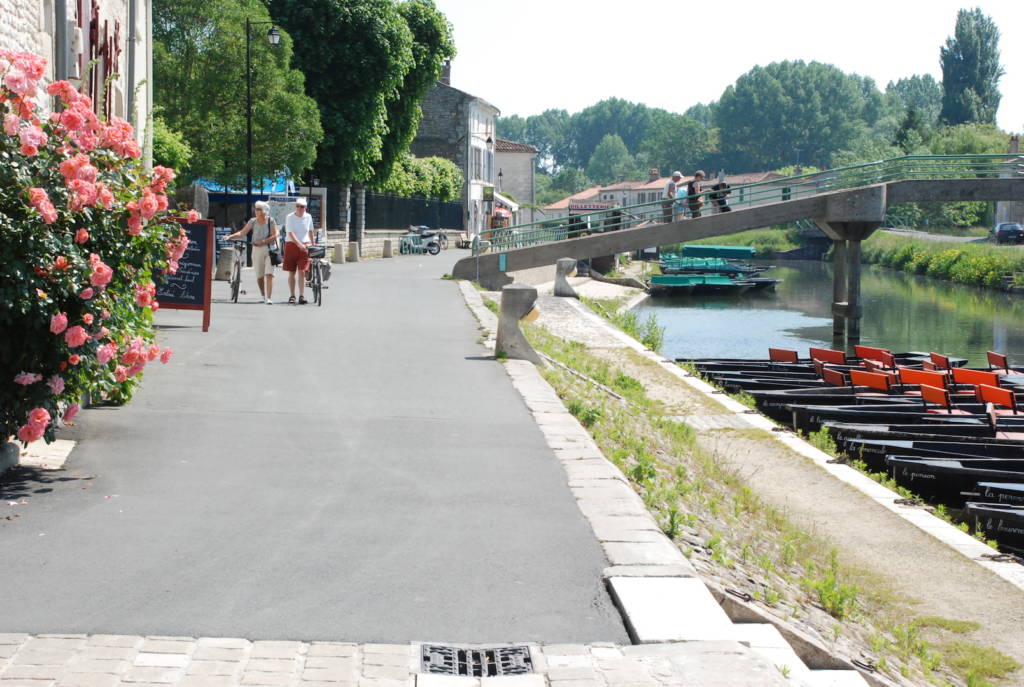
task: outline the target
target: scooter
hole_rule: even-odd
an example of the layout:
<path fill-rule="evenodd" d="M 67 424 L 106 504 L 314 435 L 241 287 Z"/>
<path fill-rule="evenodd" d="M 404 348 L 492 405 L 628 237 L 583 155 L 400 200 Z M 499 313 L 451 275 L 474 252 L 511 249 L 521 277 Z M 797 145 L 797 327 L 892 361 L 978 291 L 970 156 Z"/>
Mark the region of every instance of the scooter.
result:
<path fill-rule="evenodd" d="M 447 243 L 447 238 L 442 231 L 437 232 L 431 231 L 426 225 L 414 226 L 410 225 L 408 234 L 403 236 L 400 246 L 400 253 L 421 253 L 426 252 L 432 255 L 438 255 L 442 247 L 442 237 L 445 244 Z"/>

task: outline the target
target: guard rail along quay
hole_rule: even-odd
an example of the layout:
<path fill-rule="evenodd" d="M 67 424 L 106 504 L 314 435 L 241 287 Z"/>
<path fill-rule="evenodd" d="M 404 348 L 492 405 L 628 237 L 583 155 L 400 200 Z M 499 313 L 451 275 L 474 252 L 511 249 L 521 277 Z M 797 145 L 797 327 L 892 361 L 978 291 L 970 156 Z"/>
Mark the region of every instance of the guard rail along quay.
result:
<path fill-rule="evenodd" d="M 492 290 L 514 281 L 514 272 L 553 265 L 560 258 L 588 259 L 800 221 L 810 220 L 833 241 L 835 266 L 833 294 L 834 339 L 856 343 L 860 336 L 860 243 L 884 223 L 889 205 L 911 202 L 984 201 L 1024 201 L 1024 156 L 1003 154 L 989 155 L 908 156 L 727 188 L 728 196 L 721 196 L 723 189 L 712 189 L 681 200 L 684 207 L 692 200 L 704 200 L 704 216 L 665 222 L 663 200 L 609 209 L 482 232 L 474 241 L 474 254 L 457 262 L 452 272 L 456 278 L 473 280 Z M 723 199 L 730 211 L 722 211 Z"/>

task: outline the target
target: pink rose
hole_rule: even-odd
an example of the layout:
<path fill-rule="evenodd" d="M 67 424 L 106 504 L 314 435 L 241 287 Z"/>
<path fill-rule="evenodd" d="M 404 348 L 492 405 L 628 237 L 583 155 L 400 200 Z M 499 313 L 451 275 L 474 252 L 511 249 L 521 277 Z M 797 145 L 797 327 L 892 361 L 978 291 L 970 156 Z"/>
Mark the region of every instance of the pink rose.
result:
<path fill-rule="evenodd" d="M 47 384 L 54 395 L 59 395 L 65 390 L 65 383 L 63 378 L 58 375 L 53 375 L 48 379 Z"/>
<path fill-rule="evenodd" d="M 35 157 L 38 153 L 38 149 L 36 146 L 28 144 L 22 144 L 20 147 L 20 151 L 24 156 L 29 157 Z"/>
<path fill-rule="evenodd" d="M 49 424 L 51 417 L 49 413 L 45 408 L 38 407 L 29 412 L 28 419 L 28 424 L 35 425 L 40 425 L 45 428 Z"/>
<path fill-rule="evenodd" d="M 99 347 L 96 354 L 97 360 L 100 364 L 107 364 L 114 356 L 116 351 L 111 344 L 104 344 Z"/>
<path fill-rule="evenodd" d="M 93 323 L 94 317 L 91 313 L 87 313 L 83 315 L 83 322 L 88 325 Z"/>
<path fill-rule="evenodd" d="M 62 312 L 52 316 L 50 326 L 50 331 L 55 334 L 60 334 L 66 330 L 68 322 L 68 316 Z"/>
<path fill-rule="evenodd" d="M 88 300 L 92 298 L 95 294 L 94 290 L 90 287 L 83 289 L 79 294 L 80 298 L 84 300 Z"/>
<path fill-rule="evenodd" d="M 193 223 L 197 222 L 200 218 L 200 213 L 194 209 L 190 209 L 187 215 L 187 220 L 189 223 Z"/>
<path fill-rule="evenodd" d="M 80 411 L 80 407 L 78 403 L 73 403 L 66 409 L 63 416 L 63 420 L 66 422 L 70 422 Z"/>
<path fill-rule="evenodd" d="M 89 234 L 87 230 L 83 228 L 79 228 L 76 233 L 75 240 L 78 243 L 83 243 L 89 240 Z"/>
<path fill-rule="evenodd" d="M 153 361 L 157 359 L 160 355 L 160 346 L 154 343 L 149 346 L 147 356 L 147 361 Z"/>
<path fill-rule="evenodd" d="M 161 363 L 166 364 L 168 363 L 172 355 L 173 351 L 171 347 L 167 347 L 163 349 L 163 350 L 160 356 Z"/>
<path fill-rule="evenodd" d="M 93 286 L 104 286 L 110 282 L 114 271 L 111 268 L 101 261 L 97 261 L 93 266 L 93 270 L 90 276 L 90 281 Z"/>
<path fill-rule="evenodd" d="M 4 116 L 3 125 L 4 132 L 11 136 L 14 136 L 18 134 L 20 123 L 20 119 L 16 113 L 9 113 Z"/>
<path fill-rule="evenodd" d="M 118 382 L 124 382 L 128 377 L 127 372 L 127 368 L 121 365 L 117 365 L 115 368 L 114 373 L 115 380 Z"/>
<path fill-rule="evenodd" d="M 19 440 L 28 443 L 39 440 L 43 435 L 45 428 L 27 424 L 19 428 L 17 435 Z"/>
<path fill-rule="evenodd" d="M 80 346 L 86 342 L 89 337 L 84 328 L 79 325 L 77 325 L 68 329 L 65 333 L 65 341 L 70 348 L 74 348 Z"/>
<path fill-rule="evenodd" d="M 68 360 L 72 365 L 76 365 L 80 363 L 81 357 L 77 354 L 70 355 Z M 63 362 L 61 370 L 66 369 L 66 366 Z"/>
<path fill-rule="evenodd" d="M 142 372 L 145 366 L 146 362 L 145 360 L 139 360 L 130 367 L 128 369 L 126 373 L 128 377 L 134 377 Z"/>
<path fill-rule="evenodd" d="M 20 385 L 26 386 L 34 383 L 42 379 L 42 375 L 32 373 L 22 372 L 14 377 L 14 382 Z"/>

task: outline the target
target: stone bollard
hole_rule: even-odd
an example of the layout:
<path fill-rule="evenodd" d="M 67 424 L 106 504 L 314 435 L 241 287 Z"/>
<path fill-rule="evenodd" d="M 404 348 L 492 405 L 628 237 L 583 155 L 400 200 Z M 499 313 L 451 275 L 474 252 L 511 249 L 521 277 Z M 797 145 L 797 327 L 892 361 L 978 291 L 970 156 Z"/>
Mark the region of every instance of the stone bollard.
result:
<path fill-rule="evenodd" d="M 350 262 L 360 262 L 360 256 L 359 243 L 354 241 L 348 243 L 348 249 L 347 260 Z"/>
<path fill-rule="evenodd" d="M 382 249 L 382 258 L 389 258 L 393 257 L 392 239 L 384 239 Z"/>
<path fill-rule="evenodd" d="M 345 254 L 346 244 L 338 242 L 338 243 L 334 244 L 332 252 L 331 262 L 335 264 L 344 264 L 345 260 Z"/>
<path fill-rule="evenodd" d="M 525 337 L 519 325 L 520 320 L 532 321 L 540 313 L 536 307 L 537 291 L 535 287 L 522 284 L 510 284 L 502 288 L 500 311 L 496 340 L 496 353 L 503 352 L 508 358 L 526 360 L 543 367 L 544 363 Z"/>
<path fill-rule="evenodd" d="M 568 279 L 576 274 L 576 270 L 577 260 L 573 258 L 562 258 L 557 260 L 556 265 L 556 277 L 554 287 L 554 295 L 558 297 L 566 297 L 579 298 L 573 287 L 569 284 Z"/>
<path fill-rule="evenodd" d="M 17 466 L 19 462 L 21 446 L 14 441 L 7 441 L 0 438 L 0 474 L 10 468 Z"/>
<path fill-rule="evenodd" d="M 229 281 L 236 253 L 234 249 L 230 246 L 220 247 L 214 279 L 218 281 Z"/>

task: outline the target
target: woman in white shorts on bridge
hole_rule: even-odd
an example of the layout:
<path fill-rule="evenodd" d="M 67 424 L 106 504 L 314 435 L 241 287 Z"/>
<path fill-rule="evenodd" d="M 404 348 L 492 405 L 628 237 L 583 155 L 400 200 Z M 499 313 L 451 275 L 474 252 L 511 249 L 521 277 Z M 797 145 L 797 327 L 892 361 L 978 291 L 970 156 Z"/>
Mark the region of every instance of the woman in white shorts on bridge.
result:
<path fill-rule="evenodd" d="M 269 205 L 262 201 L 256 201 L 255 206 L 256 217 L 249 220 L 241 230 L 227 237 L 230 240 L 241 240 L 249 231 L 253 231 L 252 242 L 252 262 L 256 275 L 259 290 L 266 304 L 272 304 L 272 293 L 274 272 L 275 268 L 270 256 L 270 251 L 278 249 L 278 228 L 276 222 L 269 214 Z"/>

